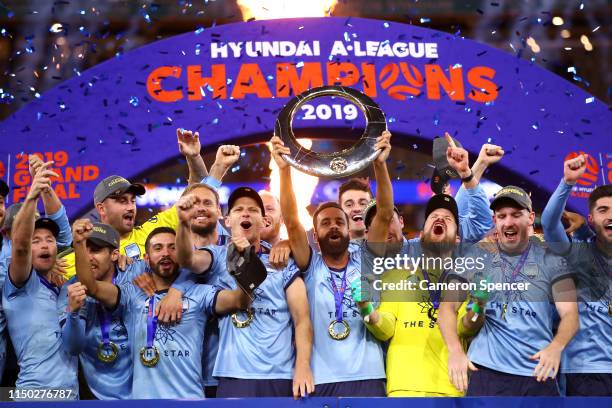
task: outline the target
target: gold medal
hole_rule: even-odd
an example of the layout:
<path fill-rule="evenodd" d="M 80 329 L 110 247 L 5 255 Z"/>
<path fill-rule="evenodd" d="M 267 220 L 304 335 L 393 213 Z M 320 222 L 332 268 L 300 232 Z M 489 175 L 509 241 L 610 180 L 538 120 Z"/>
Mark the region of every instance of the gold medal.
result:
<path fill-rule="evenodd" d="M 346 339 L 350 333 L 350 328 L 348 324 L 344 319 L 340 323 L 338 320 L 334 320 L 329 324 L 328 328 L 328 332 L 330 336 L 332 339 L 340 341 Z M 342 324 L 343 326 L 343 331 L 339 333 L 336 332 L 335 328 L 336 324 Z"/>
<path fill-rule="evenodd" d="M 150 347 L 142 347 L 140 351 L 140 359 L 143 365 L 147 367 L 154 367 L 158 363 L 160 358 L 160 354 L 158 350 L 154 345 Z"/>
<path fill-rule="evenodd" d="M 107 344 L 103 343 L 99 343 L 97 349 L 97 356 L 99 360 L 105 363 L 110 363 L 116 360 L 118 356 L 118 348 L 115 343 L 111 342 Z"/>
<path fill-rule="evenodd" d="M 237 328 L 242 329 L 240 328 L 245 328 L 249 326 L 253 320 L 254 316 L 253 312 L 249 309 L 243 311 L 247 314 L 247 318 L 244 320 L 239 320 L 237 313 L 232 314 L 231 317 L 233 325 Z"/>

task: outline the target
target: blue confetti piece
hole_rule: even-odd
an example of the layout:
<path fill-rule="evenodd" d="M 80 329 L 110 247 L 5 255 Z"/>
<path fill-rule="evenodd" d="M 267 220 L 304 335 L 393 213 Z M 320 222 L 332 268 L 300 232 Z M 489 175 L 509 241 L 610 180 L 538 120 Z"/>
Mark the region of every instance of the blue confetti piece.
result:
<path fill-rule="evenodd" d="M 204 28 L 203 27 L 199 27 L 195 30 L 195 34 L 197 35 L 201 34 L 204 30 Z"/>
<path fill-rule="evenodd" d="M 201 51 L 201 44 L 197 43 L 199 44 L 196 44 L 195 51 L 195 55 L 199 56 Z"/>
<path fill-rule="evenodd" d="M 129 102 L 133 107 L 137 107 L 139 104 L 139 99 L 135 96 L 131 96 Z"/>
<path fill-rule="evenodd" d="M 240 170 L 240 165 L 236 165 L 238 166 L 233 167 L 231 170 L 232 173 L 234 173 Z"/>
<path fill-rule="evenodd" d="M 383 27 L 388 28 L 389 28 L 389 23 L 383 23 Z"/>
<path fill-rule="evenodd" d="M 304 62 L 302 61 L 301 61 L 296 64 L 296 68 L 300 68 L 304 66 Z"/>
<path fill-rule="evenodd" d="M 431 21 L 430 18 L 420 18 L 420 22 L 421 24 L 425 23 L 429 23 Z"/>
<path fill-rule="evenodd" d="M 539 128 L 539 123 L 537 122 L 533 124 L 532 127 L 534 130 L 538 130 Z"/>
<path fill-rule="evenodd" d="M 492 142 L 492 138 L 490 137 L 488 138 L 487 139 L 487 143 L 491 143 Z"/>
<path fill-rule="evenodd" d="M 596 100 L 595 99 L 594 97 L 588 97 L 590 98 L 586 98 L 585 103 L 588 104 L 592 103 Z"/>
<path fill-rule="evenodd" d="M 212 124 L 213 124 L 215 125 L 219 123 L 219 119 L 218 118 L 214 118 L 212 122 Z"/>
<path fill-rule="evenodd" d="M 569 73 L 577 74 L 576 69 L 576 68 L 572 66 L 573 67 L 568 67 L 567 70 L 568 74 Z"/>
<path fill-rule="evenodd" d="M 393 123 L 396 122 L 396 118 L 394 117 L 389 117 L 388 121 L 389 123 Z"/>

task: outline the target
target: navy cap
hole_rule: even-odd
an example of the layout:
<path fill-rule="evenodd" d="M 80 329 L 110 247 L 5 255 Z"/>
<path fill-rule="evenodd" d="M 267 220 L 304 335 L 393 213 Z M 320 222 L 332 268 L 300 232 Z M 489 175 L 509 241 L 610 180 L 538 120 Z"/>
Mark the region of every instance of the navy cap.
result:
<path fill-rule="evenodd" d="M 265 210 L 263 202 L 260 195 L 253 189 L 249 187 L 239 187 L 233 191 L 229 197 L 228 202 L 228 213 L 230 212 L 235 203 L 238 199 L 243 197 L 247 197 L 251 198 L 256 201 L 257 204 L 261 210 L 262 216 L 265 216 Z"/>
<path fill-rule="evenodd" d="M 36 220 L 34 229 L 45 229 L 50 231 L 56 239 L 59 235 L 60 230 L 58 224 L 50 218 L 44 217 Z"/>

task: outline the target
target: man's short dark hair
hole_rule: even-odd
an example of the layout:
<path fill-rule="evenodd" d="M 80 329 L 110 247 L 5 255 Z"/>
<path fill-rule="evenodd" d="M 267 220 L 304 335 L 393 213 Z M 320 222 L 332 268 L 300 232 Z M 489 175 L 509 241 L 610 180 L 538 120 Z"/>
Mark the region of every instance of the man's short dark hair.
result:
<path fill-rule="evenodd" d="M 317 226 L 316 228 L 318 214 L 322 211 L 328 208 L 335 208 L 340 210 L 344 215 L 346 219 L 346 220 L 348 224 L 348 216 L 344 211 L 341 206 L 337 203 L 335 202 L 330 201 L 322 203 L 321 203 L 314 212 L 313 217 L 313 225 L 316 232 Z"/>
<path fill-rule="evenodd" d="M 181 195 L 182 198 L 184 196 L 199 188 L 203 188 L 208 190 L 212 192 L 215 197 L 216 201 L 216 205 L 219 205 L 220 201 L 218 192 L 215 189 L 208 185 L 204 183 L 194 183 L 187 186 Z"/>
<path fill-rule="evenodd" d="M 601 198 L 608 197 L 612 197 L 612 184 L 605 185 L 599 186 L 592 191 L 590 195 L 588 200 L 589 212 L 592 212 L 596 205 L 596 201 Z"/>
<path fill-rule="evenodd" d="M 356 178 L 352 178 L 345 182 L 340 185 L 338 193 L 338 202 L 341 203 L 341 198 L 343 194 L 347 191 L 352 190 L 357 190 L 367 192 L 372 199 L 373 194 L 371 189 L 369 183 L 368 183 Z"/>
<path fill-rule="evenodd" d="M 150 242 L 153 237 L 159 234 L 166 233 L 172 234 L 172 235 L 176 236 L 176 232 L 173 228 L 164 226 L 162 227 L 158 227 L 151 231 L 147 237 L 145 243 L 145 252 L 148 253 L 149 251 Z"/>

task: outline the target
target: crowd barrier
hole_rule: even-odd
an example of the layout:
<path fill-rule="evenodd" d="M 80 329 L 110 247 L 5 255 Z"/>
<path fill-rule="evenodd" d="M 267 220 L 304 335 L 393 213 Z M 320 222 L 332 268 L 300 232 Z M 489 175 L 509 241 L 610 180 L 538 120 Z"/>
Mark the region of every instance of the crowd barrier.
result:
<path fill-rule="evenodd" d="M 569 398 L 555 397 L 514 397 L 510 398 L 500 397 L 434 398 L 330 398 L 314 397 L 296 401 L 290 398 L 256 398 L 234 399 L 214 399 L 193 401 L 177 400 L 133 400 L 111 401 L 45 402 L 22 402 L 13 404 L 21 408 L 37 408 L 54 407 L 63 408 L 86 407 L 133 408 L 137 407 L 156 408 L 193 408 L 197 407 L 214 408 L 339 408 L 398 408 L 402 407 L 419 408 L 479 408 L 483 407 L 506 408 L 532 407 L 545 408 L 589 408 L 612 407 L 612 398 L 592 397 L 588 398 L 576 397 Z"/>

